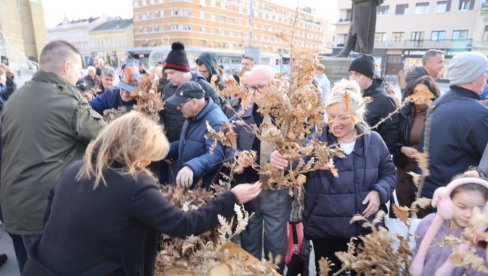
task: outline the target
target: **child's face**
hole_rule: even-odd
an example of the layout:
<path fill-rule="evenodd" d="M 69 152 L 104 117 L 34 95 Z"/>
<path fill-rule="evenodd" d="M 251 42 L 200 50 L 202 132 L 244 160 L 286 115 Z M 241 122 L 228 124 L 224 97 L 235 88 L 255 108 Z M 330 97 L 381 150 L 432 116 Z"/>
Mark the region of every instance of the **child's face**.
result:
<path fill-rule="evenodd" d="M 471 218 L 473 209 L 475 207 L 479 207 L 481 210 L 485 204 L 485 199 L 483 195 L 478 191 L 463 190 L 455 194 L 452 200 L 454 209 L 453 216 L 453 220 L 455 224 L 459 227 L 464 228 L 469 225 L 469 219 Z"/>

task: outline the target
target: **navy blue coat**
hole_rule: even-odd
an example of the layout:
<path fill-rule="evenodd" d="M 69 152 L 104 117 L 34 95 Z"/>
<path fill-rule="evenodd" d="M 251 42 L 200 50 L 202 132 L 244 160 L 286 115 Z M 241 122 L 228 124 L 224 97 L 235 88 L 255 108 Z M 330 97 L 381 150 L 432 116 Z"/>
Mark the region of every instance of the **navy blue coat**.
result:
<path fill-rule="evenodd" d="M 158 184 L 153 178 L 143 173 L 139 173 L 132 177 L 110 169 L 103 172 L 108 186 L 101 185 L 93 191 L 93 179 L 76 181 L 75 177 L 82 165 L 82 161 L 75 161 L 65 168 L 50 195 L 47 215 L 48 219 L 43 236 L 31 247 L 29 259 L 24 269 L 23 275 L 137 275 L 153 275 L 158 237 L 158 232 L 181 238 L 202 233 L 218 225 L 217 215 L 231 216 L 236 199 L 232 192 L 227 192 L 198 210 L 190 212 L 184 212 L 174 206 L 160 193 Z"/>
<path fill-rule="evenodd" d="M 329 171 L 322 170 L 309 173 L 305 187 L 304 231 L 306 239 L 347 239 L 367 232 L 359 223 L 349 224 L 354 214 L 360 214 L 368 207 L 362 202 L 370 191 L 375 190 L 379 192 L 381 204 L 386 204 L 396 184 L 396 175 L 395 168 L 387 148 L 384 142 L 378 133 L 373 131 L 357 139 L 352 153 L 343 158 L 334 158 L 334 162 L 339 174 L 336 179 Z M 338 142 L 333 135 L 329 133 L 326 126 L 318 140 L 327 141 L 330 146 Z"/>
<path fill-rule="evenodd" d="M 429 155 L 429 164 L 430 176 L 426 178 L 422 192 L 423 197 L 432 198 L 435 189 L 447 185 L 452 179 L 452 177 L 465 171 L 471 166 L 477 166 L 480 161 L 488 140 L 488 109 L 480 103 L 480 94 L 471 91 L 458 86 L 451 86 L 449 91 L 432 103 L 438 106 L 432 114 L 430 134 Z M 418 148 L 423 150 L 423 138 Z"/>
<path fill-rule="evenodd" d="M 204 187 L 208 188 L 219 169 L 223 165 L 224 153 L 223 145 L 219 142 L 215 143 L 215 139 L 204 137 L 207 133 L 207 121 L 212 128 L 218 132 L 221 126 L 229 122 L 227 118 L 218 105 L 214 103 L 212 99 L 208 98 L 208 103 L 200 113 L 194 118 L 186 119 L 182 128 L 179 140 L 172 142 L 168 157 L 174 157 L 177 151 L 177 172 L 183 167 L 187 166 L 191 168 L 194 174 L 193 185 L 197 184 L 199 180 L 203 180 Z M 215 144 L 215 149 L 211 152 L 210 150 Z"/>
<path fill-rule="evenodd" d="M 127 102 L 123 101 L 120 95 L 120 91 L 117 87 L 113 89 L 108 89 L 103 92 L 103 94 L 91 100 L 89 103 L 92 108 L 100 114 L 103 115 L 104 110 L 113 109 L 117 109 L 122 106 L 126 106 L 127 110 L 131 110 L 136 103 L 136 101 L 134 100 Z"/>

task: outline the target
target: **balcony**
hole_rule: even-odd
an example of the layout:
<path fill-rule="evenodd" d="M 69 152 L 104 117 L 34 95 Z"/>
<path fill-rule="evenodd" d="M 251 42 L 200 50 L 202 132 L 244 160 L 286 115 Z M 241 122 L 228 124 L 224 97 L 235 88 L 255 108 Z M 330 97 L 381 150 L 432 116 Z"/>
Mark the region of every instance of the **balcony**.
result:
<path fill-rule="evenodd" d="M 472 48 L 472 39 L 458 39 L 456 40 L 408 40 L 397 42 L 385 41 L 387 42 L 375 42 L 374 48 L 379 49 L 416 49 L 414 48 L 423 49 L 438 49 L 461 48 Z"/>

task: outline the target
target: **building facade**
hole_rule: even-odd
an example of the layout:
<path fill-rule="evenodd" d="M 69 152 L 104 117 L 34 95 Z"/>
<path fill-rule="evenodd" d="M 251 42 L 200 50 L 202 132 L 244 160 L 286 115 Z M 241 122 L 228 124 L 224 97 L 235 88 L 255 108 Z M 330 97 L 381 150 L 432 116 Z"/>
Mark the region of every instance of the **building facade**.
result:
<path fill-rule="evenodd" d="M 488 0 L 484 0 L 481 4 L 480 16 L 478 17 L 477 28 L 476 28 L 473 40 L 473 51 L 477 51 L 482 53 L 488 56 Z"/>
<path fill-rule="evenodd" d="M 104 57 L 105 62 L 113 66 L 117 66 L 126 62 L 127 60 L 127 50 L 134 47 L 133 28 L 132 19 L 125 19 L 118 18 L 107 21 L 89 31 L 89 49 L 91 56 Z"/>
<path fill-rule="evenodd" d="M 47 35 L 44 17 L 44 12 L 42 4 L 39 0 L 20 0 L 16 1 L 0 0 L 0 55 L 8 58 L 13 63 L 23 63 L 26 58 L 37 62 L 42 49 L 47 42 Z"/>
<path fill-rule="evenodd" d="M 143 53 L 155 47 L 168 45 L 176 41 L 181 41 L 190 52 L 213 51 L 226 54 L 231 60 L 233 52 L 238 60 L 247 49 L 259 49 L 258 51 L 263 57 L 267 57 L 271 54 L 286 58 L 288 54 L 289 43 L 279 38 L 276 34 L 281 33 L 291 38 L 295 15 L 295 10 L 261 0 L 230 0 L 226 1 L 210 0 L 184 0 L 180 1 L 168 0 L 133 0 L 134 18 L 134 42 L 137 54 Z M 319 52 L 331 51 L 333 44 L 333 30 L 326 20 L 312 15 L 310 10 L 302 9 L 298 13 L 300 20 L 295 25 L 295 46 L 302 48 L 309 49 Z"/>
<path fill-rule="evenodd" d="M 54 27 L 48 29 L 48 41 L 59 40 L 64 40 L 69 42 L 75 46 L 81 53 L 84 57 L 86 62 L 90 63 L 89 60 L 91 57 L 89 45 L 89 31 L 94 28 L 107 21 L 107 18 L 105 17 L 92 18 L 76 20 L 69 20 L 66 16 L 63 21 Z"/>
<path fill-rule="evenodd" d="M 420 64 L 422 55 L 429 49 L 439 49 L 445 51 L 447 62 L 455 54 L 462 51 L 471 51 L 473 47 L 473 42 L 478 25 L 483 0 L 388 0 L 378 7 L 375 40 L 375 49 L 373 55 L 380 61 L 383 74 L 393 76 L 403 67 L 403 63 Z M 334 51 L 338 52 L 345 42 L 352 18 L 350 0 L 338 0 L 338 7 L 340 11 L 340 18 L 336 25 L 335 47 Z"/>

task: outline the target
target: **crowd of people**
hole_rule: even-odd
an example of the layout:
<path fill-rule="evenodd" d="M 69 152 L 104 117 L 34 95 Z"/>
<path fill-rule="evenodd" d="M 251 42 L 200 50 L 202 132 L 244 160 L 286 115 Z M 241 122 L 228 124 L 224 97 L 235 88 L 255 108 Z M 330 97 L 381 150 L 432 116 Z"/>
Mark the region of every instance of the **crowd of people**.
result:
<path fill-rule="evenodd" d="M 183 212 L 167 201 L 159 191 L 159 184 L 182 186 L 187 189 L 198 187 L 209 189 L 218 182 L 223 162 L 237 158 L 240 151 L 255 150 L 257 158 L 241 161 L 249 165 L 255 163 L 262 167 L 268 163 L 278 169 L 284 169 L 296 163 L 252 131 L 254 127 L 273 124 L 273 118 L 262 114 L 258 103 L 266 99 L 266 90 L 279 89 L 274 70 L 269 66 L 254 64 L 253 57 L 243 56 L 241 70 L 232 77 L 251 98 L 251 105 L 243 106 L 238 96 L 218 96 L 225 80 L 216 53 L 204 52 L 195 60 L 196 66 L 193 71 L 182 43 L 176 41 L 163 62 L 146 70 L 143 65 L 126 64 L 119 76 L 114 69 L 101 63 L 88 67 L 86 76 L 81 76 L 82 63 L 78 49 L 64 41 L 52 41 L 45 46 L 40 55 L 40 69 L 23 87 L 16 88 L 13 73 L 5 66 L 0 67 L 0 76 L 6 75 L 5 85 L 0 85 L 1 113 L 1 156 L 0 205 L 4 229 L 11 236 L 20 270 L 25 275 L 153 275 L 158 232 L 181 238 L 209 230 L 218 224 L 217 215 L 232 216 L 234 204 L 242 204 L 253 215 L 240 237 L 240 246 L 258 259 L 284 255 L 287 248 L 287 224 L 296 208 L 287 188 L 263 189 L 260 175 L 250 165 L 233 177 L 232 189 L 194 212 Z M 341 264 L 335 253 L 347 250 L 347 243 L 353 238 L 370 233 L 358 223 L 350 223 L 352 217 L 358 213 L 371 220 L 381 210 L 388 212 L 387 204 L 395 192 L 400 205 L 408 206 L 420 196 L 433 199 L 433 205 L 417 213 L 422 220 L 417 230 L 417 245 L 410 270 L 413 275 L 431 275 L 436 269 L 452 275 L 476 272 L 455 267 L 447 260 L 453 248 L 437 246 L 443 235 L 461 236 L 476 206 L 484 209 L 488 196 L 488 182 L 484 180 L 488 172 L 488 108 L 481 98 L 487 82 L 488 59 L 478 52 L 463 52 L 455 55 L 447 66 L 449 89 L 442 92 L 436 82 L 445 66 L 444 51 L 430 50 L 425 53 L 422 66 L 403 69 L 401 81 L 402 99 L 395 99 L 377 70 L 373 56 L 361 55 L 353 60 L 349 68 L 349 75 L 332 86 L 325 74 L 327 64 L 316 63 L 312 81 L 320 91 L 326 127 L 303 140 L 304 146 L 315 140 L 340 147 L 345 157 L 333 157 L 338 176 L 325 169 L 308 172 L 298 216 L 303 223 L 304 238 L 312 243 L 317 271 L 321 257 L 333 262 L 332 273 L 341 270 Z M 104 111 L 124 107 L 129 111 L 135 106 L 141 77 L 151 72 L 158 80 L 158 89 L 165 104 L 158 124 L 133 110 L 107 125 L 102 118 Z M 208 135 L 208 126 L 218 132 L 224 124 L 237 122 L 235 128 L 237 148 L 227 147 Z M 428 153 L 430 173 L 420 191 L 409 172 L 420 172 L 418 158 L 421 152 Z M 408 97 L 430 91 L 432 102 L 404 102 Z M 313 152 L 301 157 L 304 162 L 315 157 Z M 485 251 L 481 244 L 476 253 L 485 258 Z M 286 271 L 282 260 L 277 271 Z M 467 171 L 469 176 L 452 179 Z"/>

